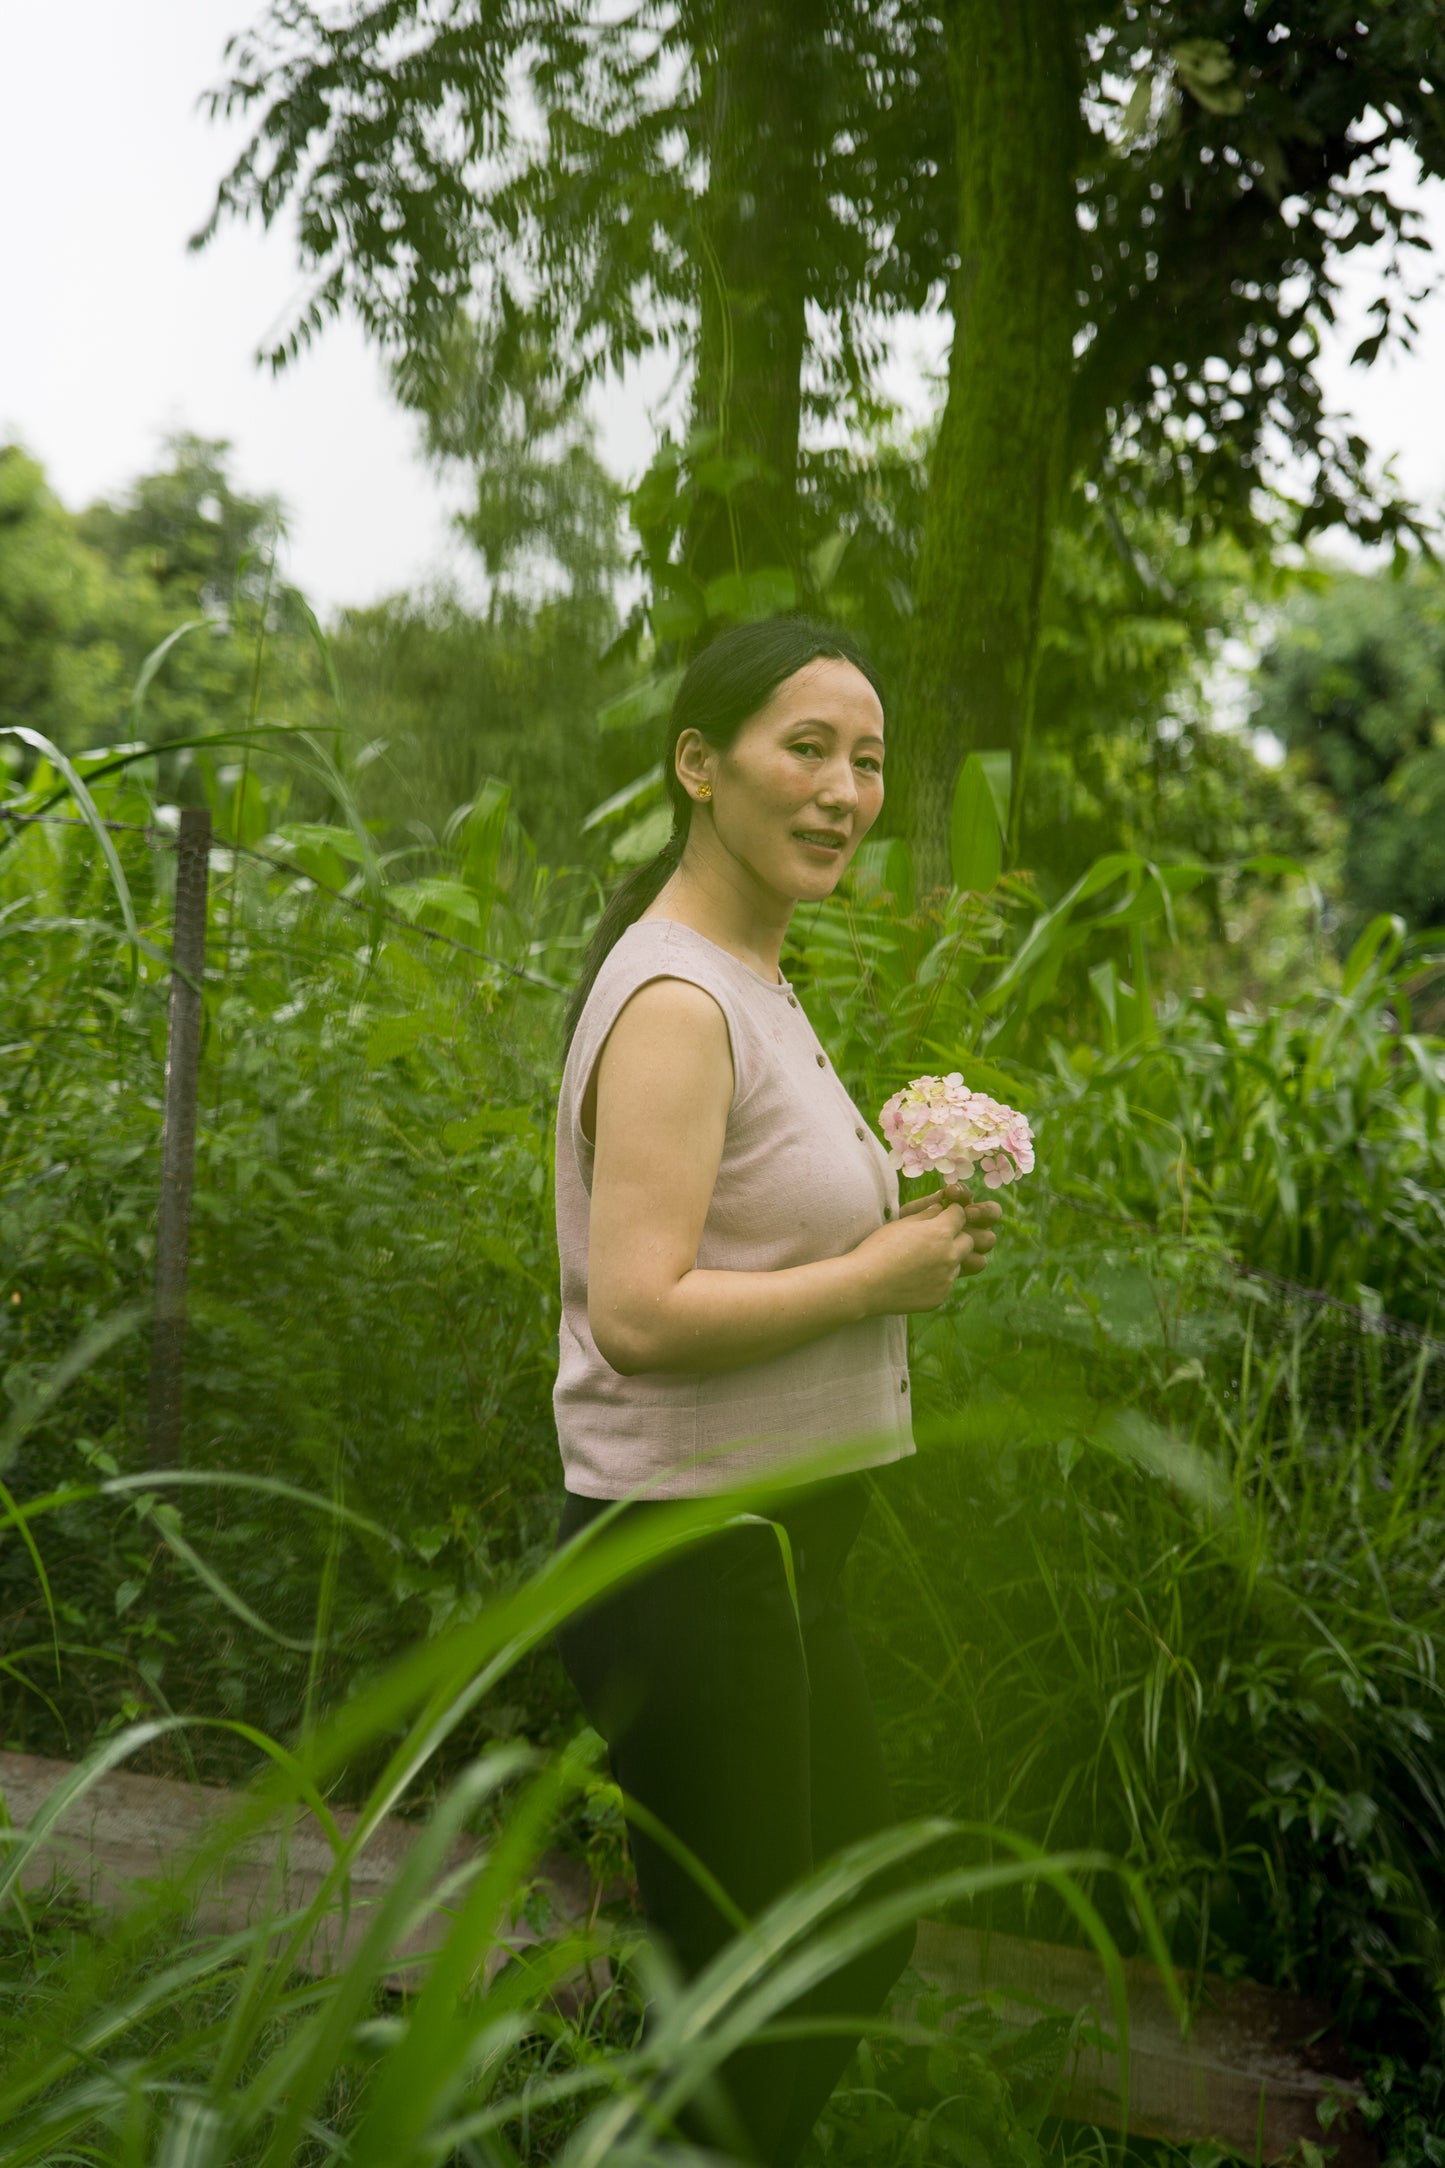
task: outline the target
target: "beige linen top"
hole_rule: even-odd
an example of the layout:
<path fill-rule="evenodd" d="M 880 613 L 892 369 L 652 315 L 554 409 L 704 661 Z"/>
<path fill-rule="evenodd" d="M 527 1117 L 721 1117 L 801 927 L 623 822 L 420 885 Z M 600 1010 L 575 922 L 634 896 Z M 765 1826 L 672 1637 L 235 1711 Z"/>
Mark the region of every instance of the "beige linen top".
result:
<path fill-rule="evenodd" d="M 568 1492 L 608 1500 L 642 1489 L 651 1498 L 694 1497 L 789 1471 L 821 1443 L 848 1447 L 829 1467 L 837 1473 L 890 1462 L 913 1453 L 905 1317 L 891 1315 L 842 1326 L 785 1354 L 723 1372 L 618 1374 L 597 1351 L 587 1320 L 588 1231 L 594 1153 L 580 1122 L 586 1088 L 618 1015 L 634 993 L 656 978 L 677 978 L 704 988 L 724 1013 L 731 1049 L 735 1087 L 719 1171 L 697 1253 L 699 1270 L 777 1270 L 846 1253 L 898 1210 L 897 1182 L 885 1150 L 835 1074 L 790 985 L 772 984 L 707 938 L 673 921 L 652 918 L 630 926 L 608 955 L 589 994 L 566 1061 L 559 1099 L 556 1147 L 556 1205 L 562 1293 L 559 1370 L 553 1401 Z"/>

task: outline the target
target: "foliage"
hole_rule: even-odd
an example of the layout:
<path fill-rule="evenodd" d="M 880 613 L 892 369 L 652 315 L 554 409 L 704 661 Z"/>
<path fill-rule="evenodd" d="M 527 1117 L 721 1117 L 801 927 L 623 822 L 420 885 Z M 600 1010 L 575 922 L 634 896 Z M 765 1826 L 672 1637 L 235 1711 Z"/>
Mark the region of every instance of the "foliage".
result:
<path fill-rule="evenodd" d="M 1051 910 L 1041 911 L 1026 884 L 1007 880 L 986 897 L 959 890 L 917 903 L 907 847 L 865 844 L 849 890 L 797 919 L 789 963 L 858 1103 L 873 1111 L 911 1075 L 962 1066 L 969 1083 L 1027 1111 L 1057 1188 L 1151 1226 L 1211 1238 L 1245 1262 L 1354 1299 L 1363 1284 L 1390 1309 L 1426 1324 L 1438 1315 L 1438 1257 L 1445 1232 L 1444 1042 L 1414 1029 L 1409 989 L 1441 945 L 1406 946 L 1400 927 L 1382 918 L 1362 935 L 1337 991 L 1318 989 L 1261 1014 L 1231 1013 L 1214 991 L 1179 992 L 1154 1003 L 1150 949 L 1169 934 L 1176 907 L 1211 880 L 1199 861 L 1156 867 L 1126 852 L 1102 857 Z M 1260 860 L 1257 880 L 1288 872 L 1284 861 Z"/>
<path fill-rule="evenodd" d="M 1023 813 L 1022 855 L 1051 897 L 1062 893 L 1097 858 L 1114 849 L 1224 863 L 1268 850 L 1317 862 L 1334 841 L 1328 803 L 1293 771 L 1267 769 L 1242 737 L 1217 726 L 1211 683 L 1226 640 L 1246 638 L 1287 577 L 1227 538 L 1192 545 L 1184 524 L 1118 493 L 1082 486 L 1073 492 L 1056 535 L 1042 604 L 1037 737 Z M 881 675 L 895 732 L 906 738 L 910 719 L 901 704 L 916 597 L 918 539 L 927 482 L 927 442 L 880 433 L 868 443 L 804 453 L 800 520 L 805 578 L 801 599 L 862 637 Z M 637 669 L 653 663 L 655 675 L 608 712 L 609 731 L 626 730 L 633 743 L 654 726 L 671 677 L 654 666 L 707 631 L 743 600 L 733 582 L 702 586 L 673 560 L 696 497 L 709 489 L 704 446 L 665 442 L 629 503 L 650 597 L 634 606 L 623 638 Z M 650 801 L 645 789 L 611 816 L 619 824 Z M 760 578 L 754 600 L 764 613 L 780 599 Z"/>
<path fill-rule="evenodd" d="M 1078 1861 L 1030 1856 L 980 1864 L 968 1833 L 936 1818 L 864 1841 L 781 1897 L 689 1984 L 680 1987 L 623 1924 L 581 1922 L 497 1969 L 484 1960 L 524 1907 L 539 1853 L 566 1801 L 593 1788 L 586 1748 L 546 1758 L 524 1747 L 482 1743 L 435 1805 L 378 1907 L 353 1916 L 356 1938 L 344 1970 L 298 1981 L 319 1924 L 346 1906 L 351 1868 L 399 1791 L 415 1783 L 473 1707 L 480 1681 L 503 1686 L 521 1654 L 621 1574 L 718 1523 L 735 1501 L 686 1505 L 670 1527 L 632 1525 L 576 1547 L 391 1669 L 275 1761 L 173 1881 L 160 1885 L 108 1934 L 69 1937 L 67 1973 L 55 1978 L 54 1932 L 41 1947 L 48 1993 L 0 2012 L 6 2047 L 0 2106 L 12 2168 L 75 2144 L 119 2168 L 185 2149 L 192 2168 L 311 2159 L 344 2141 L 349 2160 L 400 2168 L 458 2154 L 490 2165 L 564 2156 L 576 2168 L 619 2158 L 662 2168 L 673 2121 L 729 2048 L 754 2037 L 852 1954 L 913 1914 L 1021 1882 L 1069 1884 Z M 289 1913 L 273 1893 L 245 1929 L 175 1952 L 176 1928 L 198 1883 L 246 1839 L 307 1806 L 328 1830 L 335 1857 L 312 1900 Z M 491 1837 L 486 1856 L 452 1881 L 444 1938 L 414 1996 L 388 2010 L 380 2002 L 396 1943 L 422 1912 L 452 1843 L 470 1819 Z M 138 1725 L 92 1756 L 7 1849 L 0 1896 L 9 1895 L 51 1819 L 162 1728 Z M 644 2030 L 615 1994 L 575 2024 L 557 2005 L 579 1968 L 612 1955 L 634 1964 L 651 1992 L 653 2020 Z M 346 1835 L 330 1820 L 321 1795 L 338 1774 L 379 1751 L 386 1762 Z M 976 2080 L 978 2123 L 1000 2135 L 1013 2123 L 1000 2081 L 969 2042 L 951 2057 Z M 1124 1981 L 1112 1943 L 1098 1935 L 1119 2021 Z"/>
<path fill-rule="evenodd" d="M 501 367 L 541 331 L 555 367 L 584 372 L 697 330 L 709 141 L 705 78 L 717 30 L 704 5 L 615 17 L 588 5 L 450 10 L 444 24 L 412 0 L 382 16 L 355 7 L 331 24 L 278 7 L 231 47 L 217 112 L 252 117 L 255 133 L 221 188 L 213 221 L 298 209 L 301 257 L 316 282 L 277 359 L 346 306 L 387 346 L 433 353 L 467 306 L 502 340 Z M 1307 524 L 1344 517 L 1367 531 L 1390 507 L 1362 476 L 1363 447 L 1326 420 L 1311 365 L 1318 319 L 1331 317 L 1338 257 L 1387 239 L 1396 257 L 1383 271 L 1366 359 L 1409 330 L 1410 287 L 1400 257 L 1418 238 L 1387 177 L 1398 146 L 1412 146 L 1429 172 L 1445 159 L 1439 92 L 1420 71 L 1438 28 L 1430 0 L 1411 0 L 1365 19 L 1337 0 L 1305 0 L 1284 20 L 1236 0 L 1076 6 L 1073 19 L 1085 66 L 1079 200 L 1077 459 L 1094 467 L 1101 432 L 1115 464 L 1164 458 L 1189 505 L 1247 522 L 1265 435 L 1283 425 L 1312 479 Z M 948 286 L 957 263 L 957 188 L 940 15 L 921 6 L 884 10 L 833 0 L 794 28 L 814 62 L 804 93 L 818 118 L 792 196 L 803 294 L 824 327 L 804 361 L 804 388 L 814 407 L 835 415 L 869 394 L 881 352 L 872 312 L 922 308 Z M 753 158 L 797 156 L 789 136 L 752 130 Z M 538 126 L 510 92 L 520 70 Z"/>
<path fill-rule="evenodd" d="M 116 693 L 117 665 L 98 635 L 110 596 L 103 566 L 80 542 L 71 520 L 45 485 L 42 470 L 14 444 L 0 448 L 0 721 L 7 725 L 23 721 L 72 745 L 82 742 Z"/>
<path fill-rule="evenodd" d="M 458 318 L 439 355 L 405 356 L 392 371 L 399 399 L 424 416 L 426 450 L 439 465 L 462 466 L 471 477 L 475 501 L 457 522 L 477 550 L 496 597 L 516 598 L 558 585 L 578 606 L 607 627 L 606 646 L 612 634 L 610 595 L 624 564 L 619 533 L 622 491 L 597 458 L 594 427 L 578 404 L 549 385 L 544 357 L 524 350 L 513 358 L 510 374 L 503 371 L 493 345 Z"/>
<path fill-rule="evenodd" d="M 1179 902 L 1209 885 L 1208 869 L 1116 854 L 1050 906 L 1019 876 L 916 900 L 907 850 L 870 844 L 844 896 L 800 915 L 788 964 L 848 1085 L 869 1108 L 916 1070 L 955 1065 L 1031 1113 L 1045 1170 L 1022 1188 L 991 1274 L 914 1335 L 922 1462 L 881 1493 L 861 1602 L 907 1802 L 1101 1853 L 1075 1862 L 1123 1946 L 1139 1947 L 1153 1901 L 1182 1964 L 1330 1984 L 1362 2049 L 1408 2040 L 1417 2071 L 1439 2048 L 1431 1991 L 1443 1820 L 1427 1753 L 1436 1711 L 1437 1401 L 1384 1370 L 1365 1395 L 1331 1401 L 1318 1335 L 1274 1333 L 1229 1278 L 1230 1253 L 1431 1320 L 1440 1245 L 1442 1045 L 1411 1029 L 1405 987 L 1426 953 L 1382 921 L 1326 990 L 1275 1014 L 1230 1014 L 1215 997 L 1152 1001 L 1149 980 Z M 166 1767 L 243 1775 L 263 1735 L 304 1748 L 317 1782 L 388 1800 L 403 1765 L 445 1831 L 471 1813 L 506 1847 L 541 1747 L 574 1721 L 543 1634 L 556 1473 L 548 1403 L 556 1311 L 548 1202 L 555 998 L 591 911 L 591 882 L 546 871 L 494 783 L 425 851 L 377 839 L 322 740 L 249 762 L 197 757 L 220 831 L 297 870 L 219 852 L 208 973 L 185 1483 L 143 1465 L 141 1339 L 121 1339 L 47 1406 L 55 1363 L 147 1288 L 162 1054 L 164 965 L 121 939 L 113 888 L 84 829 L 9 825 L 0 859 L 0 970 L 17 1028 L 5 1056 L 3 1364 L 18 1446 L 2 1473 L 44 1552 L 0 1551 L 10 1743 L 75 1752 L 95 1737 Z M 545 2004 L 554 1975 L 540 1958 L 468 1995 L 444 2055 L 493 2040 L 496 2050 L 410 2091 L 418 2018 L 376 2002 L 377 1951 L 343 1979 L 287 1989 L 246 1943 L 176 1959 L 172 1916 L 162 1902 L 112 1948 L 56 1926 L 73 1999 L 12 2012 L 52 2057 L 80 2039 L 88 2064 L 18 2055 L 6 2111 L 51 2147 L 66 2116 L 122 2161 L 153 2153 L 174 2110 L 224 2159 L 278 2144 L 296 2070 L 316 2129 L 374 2130 L 404 2095 L 439 2144 L 461 2116 L 495 2120 L 498 2161 L 548 2157 L 569 2133 L 609 2131 L 620 2087 L 667 2088 L 705 2052 L 692 2019 L 642 2035 L 629 1989 L 573 2024 Z M 1056 2157 L 1029 2048 L 969 2013 L 932 2054 L 875 2044 L 826 2126 L 830 2161 Z M 543 1831 L 591 1812 L 575 1769 L 517 1839 L 515 1877 L 458 1915 L 457 1961 L 522 1886 Z M 115 839 L 141 933 L 164 952 L 169 855 L 131 832 Z M 84 758 L 99 811 L 155 831 L 152 767 Z M 1076 1932 L 1042 1891 L 1022 1910 L 996 1860 L 994 1918 L 1054 1935 Z M 1434 2127 L 1428 2086 L 1399 2082 L 1389 2116 Z M 395 1734 L 428 1700 L 440 1729 L 419 1761 Z M 41 765 L 9 811 L 65 810 Z M 301 797 L 325 789 L 334 819 L 293 819 L 287 769 Z M 1100 1862 L 1115 1853 L 1139 1872 L 1125 1897 Z M 1098 1212 L 1144 1223 L 1099 1237 Z"/>
<path fill-rule="evenodd" d="M 934 1446 L 907 1476 L 885 1482 L 859 1574 L 871 1669 L 887 1682 L 888 1742 L 907 1812 L 943 1811 L 1007 1826 L 1051 1847 L 1087 1838 L 1141 1867 L 1181 1969 L 1196 1979 L 1208 1968 L 1329 1996 L 1352 2042 L 1438 2061 L 1441 1879 L 1445 1864 L 1445 1805 L 1434 1746 L 1443 1716 L 1433 1654 L 1439 1645 L 1440 1425 L 1411 1419 L 1409 1383 L 1377 1430 L 1350 1417 L 1331 1441 L 1293 1381 L 1311 1361 L 1310 1335 L 1267 1335 L 1268 1309 L 1211 1294 L 1186 1256 L 1086 1228 L 990 1281 L 952 1333 L 932 1335 Z M 1006 1897 L 993 1909 L 996 1925 L 1052 1939 L 1068 1929 L 1048 1900 L 1022 1909 Z M 1124 1378 L 1147 1420 L 1112 1431 L 1099 1414 Z M 1105 1916 L 1127 1938 L 1114 1892 L 1099 1892 Z"/>
<path fill-rule="evenodd" d="M 188 1422 L 208 1467 L 337 1489 L 405 1538 L 401 1550 L 356 1551 L 340 1595 L 334 1661 L 344 1673 L 467 1606 L 545 1538 L 552 1470 L 549 1341 L 555 1330 L 555 1269 L 546 1207 L 553 997 L 548 970 L 586 892 L 542 872 L 496 785 L 454 827 L 447 849 L 393 868 L 380 921 L 365 899 L 387 872 L 358 825 L 287 821 L 281 790 L 207 766 L 221 836 L 239 832 L 309 878 L 286 878 L 255 859 L 233 858 L 213 890 L 188 1363 Z M 117 945 L 104 871 L 76 828 L 12 829 L 1 859 L 7 1035 L 0 1201 L 5 1277 L 0 1364 L 13 1402 L 89 1328 L 149 1294 L 164 1031 L 162 964 Z M 274 1529 L 242 1498 L 215 1525 L 213 1561 L 236 1598 L 229 1612 L 169 1559 L 177 1548 L 149 1505 L 78 1511 L 49 1570 L 68 1641 L 100 1653 L 67 1675 L 68 1744 L 132 1716 L 208 1704 L 283 1731 L 295 1722 L 306 1677 L 304 1618 L 325 1524 L 292 1516 Z M 144 1345 L 136 1335 L 68 1408 L 63 1426 L 37 1428 L 10 1478 L 34 1489 L 144 1462 Z M 9 1545 L 1 1565 L 8 1657 L 37 1682 L 45 1645 L 43 1592 L 23 1551 Z M 143 930 L 163 943 L 172 861 L 137 835 L 117 838 Z M 91 783 L 106 816 L 145 824 L 153 815 L 141 762 Z M 39 1683 L 8 1719 L 14 1742 L 51 1723 Z M 53 792 L 43 765 L 17 806 L 40 807 Z M 352 898 L 344 909 L 312 881 Z"/>
<path fill-rule="evenodd" d="M 551 864 L 572 859 L 586 809 L 626 776 L 626 755 L 590 727 L 611 682 L 602 660 L 617 631 L 609 583 L 616 561 L 616 492 L 580 439 L 574 449 L 596 484 L 585 509 L 572 500 L 577 463 L 566 464 L 552 498 L 556 521 L 535 504 L 525 518 L 494 468 L 480 468 L 474 542 L 496 575 L 489 609 L 480 615 L 449 593 L 393 598 L 367 609 L 342 611 L 327 648 L 305 603 L 280 577 L 275 556 L 284 539 L 278 507 L 234 490 L 224 443 L 174 438 L 169 463 L 119 497 L 72 516 L 47 492 L 40 469 L 12 447 L 0 460 L 0 721 L 27 724 L 71 752 L 141 736 L 154 745 L 216 734 L 257 718 L 343 732 L 357 809 L 389 839 L 424 852 L 439 845 L 450 818 L 498 776 L 517 794 L 520 814 Z M 339 807 L 315 765 L 288 771 L 293 813 L 329 818 Z M 159 777 L 168 795 L 199 803 L 206 786 L 186 747 L 165 758 Z M 486 446 L 449 421 L 448 456 L 481 458 Z M 486 541 L 500 522 L 523 562 Z M 541 452 L 516 444 L 538 474 L 548 470 Z M 560 592 L 548 593 L 547 556 L 563 575 Z M 19 758 L 14 740 L 0 746 L 0 758 Z"/>
<path fill-rule="evenodd" d="M 1375 912 L 1392 910 L 1420 929 L 1445 925 L 1445 579 L 1433 562 L 1413 561 L 1393 577 L 1322 570 L 1287 610 L 1259 664 L 1253 720 L 1289 747 L 1339 804 L 1348 824 L 1343 871 L 1348 938 Z"/>
<path fill-rule="evenodd" d="M 962 7 L 873 9 L 852 0 L 599 11 L 591 6 L 433 11 L 410 0 L 331 21 L 278 4 L 233 48 L 213 109 L 253 124 L 202 240 L 230 215 L 275 220 L 292 205 L 314 291 L 275 359 L 347 307 L 420 378 L 437 377 L 472 325 L 490 374 L 523 396 L 543 378 L 564 414 L 599 373 L 657 344 L 676 346 L 691 374 L 691 427 L 682 446 L 664 446 L 649 482 L 688 466 L 675 548 L 648 543 L 654 602 L 686 642 L 705 624 L 784 609 L 818 583 L 801 531 L 803 416 L 846 430 L 880 414 L 878 317 L 946 296 L 954 318 L 949 395 L 931 455 L 906 675 L 909 732 L 894 760 L 894 813 L 932 883 L 946 872 L 944 813 L 964 747 L 1009 752 L 1019 795 L 1008 833 L 1016 855 L 1034 736 L 1041 590 L 1072 477 L 1160 504 L 1196 539 L 1221 532 L 1261 537 L 1261 483 L 1290 465 L 1297 536 L 1340 521 L 1367 538 L 1418 531 L 1418 516 L 1370 466 L 1368 446 L 1329 416 L 1312 366 L 1342 257 L 1383 241 L 1391 259 L 1362 361 L 1412 330 L 1404 256 L 1421 242 L 1388 165 L 1407 146 L 1429 173 L 1445 168 L 1440 96 L 1421 68 L 1436 27 L 1433 0 L 1403 0 L 1367 22 L 1336 0 L 1307 0 L 1284 21 L 1244 0 L 1196 6 L 1044 0 L 987 17 Z"/>
<path fill-rule="evenodd" d="M 0 451 L 0 717 L 39 730 L 69 752 L 144 734 L 152 742 L 189 738 L 244 718 L 254 699 L 258 641 L 266 646 L 268 695 L 284 713 L 322 717 L 325 692 L 306 605 L 274 572 L 281 513 L 272 501 L 246 499 L 229 482 L 227 445 L 182 435 L 168 441 L 169 465 L 138 480 L 127 496 L 71 515 L 49 493 L 40 469 L 13 446 Z M 138 694 L 140 666 L 168 640 L 172 643 Z"/>
<path fill-rule="evenodd" d="M 592 717 L 610 681 L 600 662 L 613 622 L 605 604 L 569 594 L 533 601 L 496 596 L 486 616 L 479 616 L 450 594 L 403 598 L 343 612 L 331 637 L 358 807 L 387 837 L 425 851 L 440 842 L 457 807 L 473 802 L 489 776 L 506 782 L 519 815 L 546 863 L 565 864 L 577 856 L 586 811 L 630 772 L 625 747 L 593 730 Z"/>

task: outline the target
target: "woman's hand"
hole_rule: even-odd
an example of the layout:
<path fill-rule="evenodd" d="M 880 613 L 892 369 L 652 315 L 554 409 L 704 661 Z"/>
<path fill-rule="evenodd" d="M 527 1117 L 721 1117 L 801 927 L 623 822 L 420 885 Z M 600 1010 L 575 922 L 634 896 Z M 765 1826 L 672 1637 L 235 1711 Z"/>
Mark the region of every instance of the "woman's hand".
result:
<path fill-rule="evenodd" d="M 971 1251 L 960 1263 L 960 1276 L 976 1276 L 984 1270 L 997 1239 L 992 1230 L 1002 1217 L 1002 1207 L 996 1201 L 974 1202 L 969 1188 L 960 1181 L 942 1185 L 939 1190 L 914 1199 L 903 1205 L 900 1217 L 907 1218 L 939 1211 L 941 1202 L 960 1205 L 963 1209 L 965 1227 L 973 1238 Z"/>
<path fill-rule="evenodd" d="M 860 1276 L 866 1315 L 896 1315 L 936 1309 L 945 1302 L 959 1274 L 981 1272 L 995 1241 L 990 1225 L 1000 1214 L 997 1206 L 974 1207 L 967 1191 L 957 1184 L 906 1205 L 899 1217 L 867 1237 L 850 1255 Z M 968 1226 L 969 1214 L 977 1215 L 975 1227 Z"/>

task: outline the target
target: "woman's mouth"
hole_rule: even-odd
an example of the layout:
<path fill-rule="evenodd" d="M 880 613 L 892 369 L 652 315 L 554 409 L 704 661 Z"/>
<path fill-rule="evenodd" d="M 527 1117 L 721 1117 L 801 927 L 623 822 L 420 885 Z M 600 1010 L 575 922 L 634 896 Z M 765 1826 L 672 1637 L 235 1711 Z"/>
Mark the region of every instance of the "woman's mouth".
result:
<path fill-rule="evenodd" d="M 803 847 L 816 854 L 820 862 L 834 861 L 846 847 L 847 838 L 837 831 L 817 830 L 793 831 L 795 838 Z"/>

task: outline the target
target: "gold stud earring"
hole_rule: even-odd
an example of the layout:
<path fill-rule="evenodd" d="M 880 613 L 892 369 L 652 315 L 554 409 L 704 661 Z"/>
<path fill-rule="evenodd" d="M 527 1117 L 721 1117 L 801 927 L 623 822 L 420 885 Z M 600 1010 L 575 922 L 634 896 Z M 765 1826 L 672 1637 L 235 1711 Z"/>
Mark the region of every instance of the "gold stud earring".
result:
<path fill-rule="evenodd" d="M 699 801 L 704 801 L 712 798 L 712 785 L 705 783 L 699 786 L 697 793 L 697 797 Z"/>

